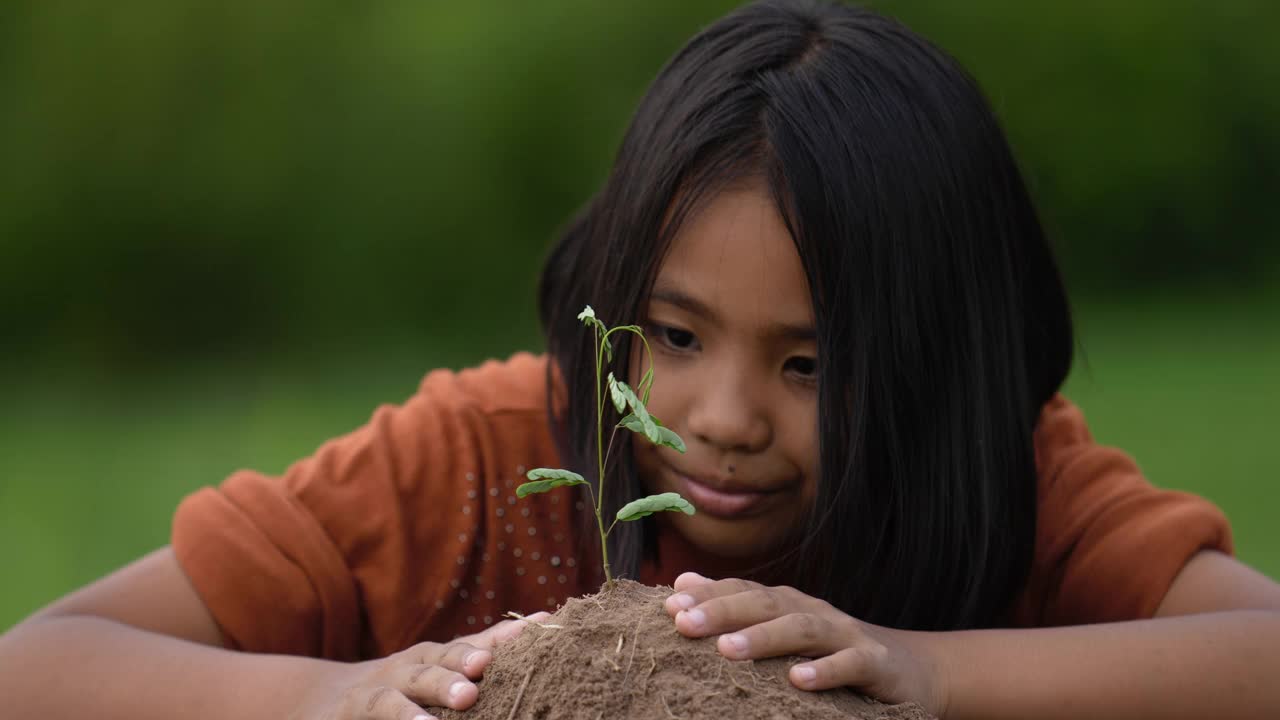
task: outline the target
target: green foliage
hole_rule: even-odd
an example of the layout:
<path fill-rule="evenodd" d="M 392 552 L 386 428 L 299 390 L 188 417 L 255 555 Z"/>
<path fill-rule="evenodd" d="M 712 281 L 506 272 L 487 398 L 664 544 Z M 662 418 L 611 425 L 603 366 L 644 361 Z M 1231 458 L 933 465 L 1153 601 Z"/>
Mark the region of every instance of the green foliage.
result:
<path fill-rule="evenodd" d="M 407 2 L 371 3 L 148 0 L 109 5 L 58 0 L 8 0 L 0 5 L 0 159 L 0 323 L 11 346 L 33 351 L 56 348 L 83 362 L 232 349 L 299 344 L 359 329 L 379 335 L 458 335 L 500 312 L 515 327 L 534 327 L 535 268 L 556 230 L 601 184 L 634 106 L 665 60 L 700 28 L 740 3 L 735 0 L 667 0 L 619 5 L 582 0 L 508 4 Z M 1280 261 L 1280 214 L 1271 211 L 1280 160 L 1280 46 L 1271 36 L 1280 21 L 1280 4 L 1267 0 L 1046 3 L 1009 0 L 872 0 L 870 6 L 897 16 L 961 60 L 986 91 L 1011 138 L 1074 289 L 1107 292 L 1178 288 L 1190 282 L 1261 283 Z M 453 308 L 423 323 L 423 308 Z"/>
<path fill-rule="evenodd" d="M 616 517 L 618 521 L 633 521 L 662 511 L 676 511 L 691 515 L 695 512 L 694 507 L 678 493 L 670 492 L 648 496 L 631 502 L 618 510 Z"/>
<path fill-rule="evenodd" d="M 602 515 L 603 483 L 617 430 L 623 429 L 642 434 L 652 442 L 685 452 L 684 441 L 649 413 L 644 403 L 626 383 L 617 379 L 611 371 L 602 379 L 606 356 L 612 358 L 609 339 L 612 334 L 620 332 L 633 334 L 643 343 L 647 365 L 641 384 L 646 398 L 653 381 L 652 353 L 641 328 L 635 324 L 610 328 L 598 318 L 589 304 L 577 317 L 592 331 L 596 357 L 595 379 L 597 419 L 597 455 L 600 492 L 596 493 L 580 474 L 568 470 L 539 468 L 528 471 L 527 476 L 532 482 L 522 484 L 517 489 L 518 498 L 570 485 L 585 485 L 590 495 L 600 535 L 603 568 L 607 584 L 613 580 L 608 558 L 607 538 L 617 521 L 630 521 L 663 511 L 676 511 L 694 515 L 694 507 L 677 493 L 662 493 L 631 502 L 619 510 L 614 521 L 606 529 Z M 606 447 L 604 442 L 605 412 L 609 402 L 619 414 L 630 408 L 632 412 L 615 424 Z M 601 396 L 601 382 L 606 386 L 607 398 Z"/>

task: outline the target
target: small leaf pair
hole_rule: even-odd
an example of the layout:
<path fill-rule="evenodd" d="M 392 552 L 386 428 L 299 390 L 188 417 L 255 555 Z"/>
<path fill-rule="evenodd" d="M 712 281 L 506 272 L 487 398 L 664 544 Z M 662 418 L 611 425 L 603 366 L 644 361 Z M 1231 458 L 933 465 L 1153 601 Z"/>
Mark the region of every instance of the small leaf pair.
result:
<path fill-rule="evenodd" d="M 616 513 L 616 521 L 633 521 L 661 511 L 679 511 L 690 515 L 694 514 L 694 507 L 677 493 L 669 492 L 649 496 L 628 503 Z M 517 496 L 523 498 L 531 494 L 546 492 L 555 488 L 586 484 L 586 480 L 580 475 L 569 470 L 548 468 L 535 468 L 527 472 L 526 477 L 531 481 L 520 485 L 517 489 Z"/>

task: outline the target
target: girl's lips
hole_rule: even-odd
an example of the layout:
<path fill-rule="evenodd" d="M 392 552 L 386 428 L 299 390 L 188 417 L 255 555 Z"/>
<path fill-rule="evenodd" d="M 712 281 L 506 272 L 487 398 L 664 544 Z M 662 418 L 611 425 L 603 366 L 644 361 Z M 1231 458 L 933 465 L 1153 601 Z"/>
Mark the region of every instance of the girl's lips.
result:
<path fill-rule="evenodd" d="M 717 489 L 676 471 L 671 470 L 681 487 L 680 493 L 695 506 L 696 511 L 720 518 L 730 518 L 748 513 L 756 509 L 765 502 L 772 492 Z"/>

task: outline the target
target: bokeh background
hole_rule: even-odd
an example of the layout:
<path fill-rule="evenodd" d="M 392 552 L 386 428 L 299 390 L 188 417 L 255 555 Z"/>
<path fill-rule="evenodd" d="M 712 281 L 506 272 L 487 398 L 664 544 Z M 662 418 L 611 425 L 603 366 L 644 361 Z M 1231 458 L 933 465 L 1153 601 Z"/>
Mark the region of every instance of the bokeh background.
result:
<path fill-rule="evenodd" d="M 183 495 L 242 466 L 278 471 L 326 439 L 362 424 L 377 404 L 405 399 L 425 371 L 540 347 L 531 299 L 541 257 L 560 224 L 600 184 L 634 104 L 664 61 L 696 30 L 737 4 L 726 0 L 541 0 L 535 3 L 135 0 L 125 3 L 7 0 L 0 5 L 0 588 L 0 631 L 43 604 L 166 542 L 172 510 Z M 1157 484 L 1203 493 L 1228 511 L 1243 559 L 1280 578 L 1280 422 L 1280 195 L 1280 5 L 1269 0 L 1080 2 L 881 0 L 875 3 L 957 55 L 985 87 L 1008 131 L 1057 245 L 1077 305 L 1082 353 L 1068 388 L 1102 441 L 1129 449 Z"/>

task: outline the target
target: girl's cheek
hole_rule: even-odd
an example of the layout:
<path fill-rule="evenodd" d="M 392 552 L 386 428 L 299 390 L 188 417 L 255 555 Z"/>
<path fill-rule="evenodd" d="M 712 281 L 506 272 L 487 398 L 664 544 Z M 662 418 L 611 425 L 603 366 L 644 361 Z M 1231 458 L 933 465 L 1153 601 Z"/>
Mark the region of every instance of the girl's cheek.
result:
<path fill-rule="evenodd" d="M 790 448 L 790 455 L 802 476 L 802 500 L 806 507 L 816 502 L 821 462 L 819 444 L 816 400 L 797 399 L 782 424 L 783 428 L 793 433 L 783 440 L 783 444 Z"/>
<path fill-rule="evenodd" d="M 710 380 L 703 371 L 704 367 L 696 361 L 687 361 L 683 358 L 676 362 L 670 362 L 658 369 L 661 384 L 655 386 L 651 399 L 661 420 L 677 430 L 688 430 L 687 423 L 689 415 L 703 399 L 703 392 Z M 691 439 L 685 437 L 686 443 Z"/>
<path fill-rule="evenodd" d="M 654 369 L 654 382 L 651 403 L 659 406 L 687 393 L 692 366 L 687 358 L 673 358 L 661 349 L 655 348 L 653 357 Z M 636 381 L 637 383 L 644 369 L 642 365 L 636 364 Z"/>

